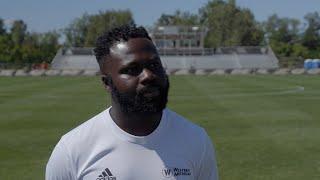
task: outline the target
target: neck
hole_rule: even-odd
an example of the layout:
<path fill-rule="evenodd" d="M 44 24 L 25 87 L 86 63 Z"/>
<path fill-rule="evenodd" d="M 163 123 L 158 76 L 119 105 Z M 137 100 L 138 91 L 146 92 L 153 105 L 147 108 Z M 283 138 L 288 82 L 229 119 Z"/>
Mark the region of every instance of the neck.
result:
<path fill-rule="evenodd" d="M 162 112 L 152 113 L 130 113 L 122 112 L 119 106 L 113 104 L 110 113 L 112 120 L 123 130 L 130 134 L 137 136 L 146 136 L 153 132 L 158 126 L 160 123 L 162 115 Z"/>

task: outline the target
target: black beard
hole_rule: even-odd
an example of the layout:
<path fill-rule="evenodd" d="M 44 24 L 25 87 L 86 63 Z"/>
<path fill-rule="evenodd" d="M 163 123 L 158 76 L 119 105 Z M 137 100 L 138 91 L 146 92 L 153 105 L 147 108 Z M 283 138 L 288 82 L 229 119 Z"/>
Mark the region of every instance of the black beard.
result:
<path fill-rule="evenodd" d="M 119 105 L 122 112 L 127 113 L 149 113 L 151 114 L 161 112 L 165 108 L 168 101 L 169 81 L 167 77 L 166 78 L 167 83 L 165 87 L 159 87 L 160 96 L 153 98 L 148 98 L 143 96 L 143 94 L 139 93 L 123 93 L 118 90 L 111 81 L 109 84 L 112 89 L 111 96 L 112 94 L 112 99 L 116 101 Z"/>

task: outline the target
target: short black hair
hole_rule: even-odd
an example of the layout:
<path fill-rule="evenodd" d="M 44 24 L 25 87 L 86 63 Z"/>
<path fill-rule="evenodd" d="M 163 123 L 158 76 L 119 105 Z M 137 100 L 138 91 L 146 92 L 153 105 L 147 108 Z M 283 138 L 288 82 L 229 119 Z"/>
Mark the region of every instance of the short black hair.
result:
<path fill-rule="evenodd" d="M 106 32 L 102 35 L 98 37 L 96 42 L 96 46 L 94 49 L 94 53 L 98 62 L 98 63 L 101 69 L 102 68 L 104 57 L 105 57 L 110 54 L 110 49 L 116 42 L 123 41 L 127 42 L 129 39 L 136 38 L 146 38 L 152 41 L 145 28 L 141 26 L 137 27 L 134 23 L 129 23 L 131 24 L 127 24 L 116 27 Z"/>

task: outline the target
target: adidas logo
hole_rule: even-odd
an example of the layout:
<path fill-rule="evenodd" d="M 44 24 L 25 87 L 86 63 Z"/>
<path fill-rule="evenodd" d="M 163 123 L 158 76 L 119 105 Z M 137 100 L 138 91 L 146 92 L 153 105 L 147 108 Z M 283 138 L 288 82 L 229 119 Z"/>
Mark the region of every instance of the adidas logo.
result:
<path fill-rule="evenodd" d="M 107 168 L 98 176 L 99 177 L 95 180 L 116 180 L 116 177 L 112 175 L 111 171 Z"/>

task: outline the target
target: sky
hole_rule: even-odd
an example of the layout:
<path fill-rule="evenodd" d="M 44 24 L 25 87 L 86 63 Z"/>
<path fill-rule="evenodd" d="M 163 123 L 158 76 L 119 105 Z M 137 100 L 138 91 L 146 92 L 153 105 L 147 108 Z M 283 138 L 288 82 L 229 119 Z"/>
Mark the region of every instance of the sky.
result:
<path fill-rule="evenodd" d="M 163 13 L 170 14 L 174 13 L 178 9 L 182 11 L 187 11 L 191 13 L 195 13 L 209 1 L 207 0 L 49 0 L 0 0 L 0 17 L 9 23 L 16 19 L 21 19 L 27 23 L 29 32 L 44 32 L 54 30 L 58 30 L 65 27 L 74 19 L 81 16 L 85 13 L 91 14 L 95 14 L 102 10 L 121 9 L 129 9 L 133 14 L 135 21 L 138 25 L 152 26 Z M 253 13 L 258 21 L 265 21 L 271 14 L 276 13 L 281 17 L 287 17 L 296 18 L 302 20 L 305 14 L 316 11 L 320 13 L 320 0 L 236 0 L 238 6 L 245 8 L 249 8 Z"/>

